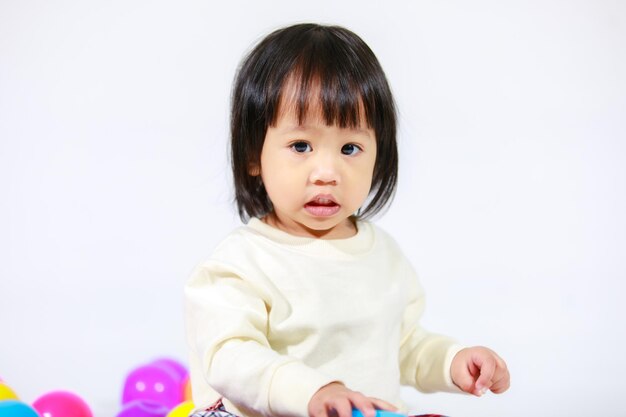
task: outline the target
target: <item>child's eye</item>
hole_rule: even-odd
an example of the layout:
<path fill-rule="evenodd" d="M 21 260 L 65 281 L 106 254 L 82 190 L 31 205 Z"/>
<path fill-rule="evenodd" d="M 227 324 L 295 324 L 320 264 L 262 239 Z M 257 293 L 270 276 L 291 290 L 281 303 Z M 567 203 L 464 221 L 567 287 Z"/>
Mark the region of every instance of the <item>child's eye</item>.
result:
<path fill-rule="evenodd" d="M 309 143 L 302 141 L 293 142 L 290 146 L 295 152 L 300 153 L 310 152 L 312 149 Z"/>
<path fill-rule="evenodd" d="M 344 144 L 341 150 L 342 154 L 350 156 L 353 156 L 357 154 L 363 150 L 357 145 L 353 144 L 349 143 L 351 144 Z"/>

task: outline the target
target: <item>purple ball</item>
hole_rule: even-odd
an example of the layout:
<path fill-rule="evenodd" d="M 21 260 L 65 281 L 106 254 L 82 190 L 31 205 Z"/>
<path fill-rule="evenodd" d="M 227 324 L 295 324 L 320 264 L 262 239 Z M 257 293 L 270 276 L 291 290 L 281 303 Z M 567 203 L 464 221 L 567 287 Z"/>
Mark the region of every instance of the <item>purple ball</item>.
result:
<path fill-rule="evenodd" d="M 184 381 L 188 374 L 187 368 L 182 364 L 174 359 L 168 358 L 160 358 L 151 362 L 150 365 L 153 365 L 167 368 L 176 373 L 181 383 Z"/>
<path fill-rule="evenodd" d="M 130 372 L 127 376 L 125 382 L 122 397 L 122 404 L 126 404 L 135 400 L 150 400 L 161 404 L 170 409 L 183 402 L 183 390 L 181 387 L 181 382 L 177 372 L 170 369 L 166 366 L 161 366 L 152 364 L 148 364 L 139 367 Z"/>
<path fill-rule="evenodd" d="M 117 415 L 116 417 L 165 417 L 169 412 L 169 408 L 160 403 L 150 400 L 134 400 L 124 404 L 122 409 Z"/>

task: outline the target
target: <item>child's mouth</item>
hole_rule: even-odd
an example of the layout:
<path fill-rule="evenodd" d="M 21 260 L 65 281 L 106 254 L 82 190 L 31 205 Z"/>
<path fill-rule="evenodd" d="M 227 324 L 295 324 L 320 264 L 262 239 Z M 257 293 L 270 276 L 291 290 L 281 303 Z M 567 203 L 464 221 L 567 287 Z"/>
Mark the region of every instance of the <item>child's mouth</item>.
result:
<path fill-rule="evenodd" d="M 304 209 L 309 213 L 317 217 L 326 217 L 331 216 L 337 213 L 340 209 L 340 205 L 330 196 L 318 196 L 304 205 Z"/>

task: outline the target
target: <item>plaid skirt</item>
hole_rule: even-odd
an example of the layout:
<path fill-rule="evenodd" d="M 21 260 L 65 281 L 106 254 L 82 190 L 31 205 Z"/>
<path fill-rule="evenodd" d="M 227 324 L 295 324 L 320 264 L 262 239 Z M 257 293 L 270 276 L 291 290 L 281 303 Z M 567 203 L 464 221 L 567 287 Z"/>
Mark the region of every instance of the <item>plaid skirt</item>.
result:
<path fill-rule="evenodd" d="M 188 417 L 240 417 L 236 415 L 227 411 L 223 403 L 221 398 L 215 404 L 204 410 L 196 411 Z M 419 415 L 414 415 L 409 417 L 446 417 L 438 414 L 421 414 Z"/>

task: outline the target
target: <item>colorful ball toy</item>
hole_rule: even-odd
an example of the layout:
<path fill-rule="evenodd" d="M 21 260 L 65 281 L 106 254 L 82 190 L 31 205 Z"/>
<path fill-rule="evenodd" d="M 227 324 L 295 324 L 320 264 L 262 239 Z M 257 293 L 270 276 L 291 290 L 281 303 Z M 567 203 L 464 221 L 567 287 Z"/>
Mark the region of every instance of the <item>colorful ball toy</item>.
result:
<path fill-rule="evenodd" d="M 0 402 L 0 416 L 5 417 L 40 417 L 40 415 L 30 406 L 22 402 L 15 400 L 4 400 Z"/>
<path fill-rule="evenodd" d="M 177 406 L 168 413 L 166 417 L 188 417 L 191 413 L 194 408 L 193 402 L 189 401 L 185 401 Z"/>
<path fill-rule="evenodd" d="M 376 410 L 376 417 L 406 417 L 406 415 L 389 411 L 383 410 Z M 352 412 L 352 417 L 364 417 L 364 416 L 361 411 L 357 409 L 353 409 Z M 446 417 L 444 416 L 435 415 L 427 414 L 429 415 L 425 415 L 415 416 L 416 417 Z"/>
<path fill-rule="evenodd" d="M 160 359 L 145 365 L 136 368 L 127 375 L 123 389 L 122 400 L 122 405 L 135 400 L 151 400 L 166 406 L 169 410 L 184 401 L 184 395 L 183 384 L 187 373 L 186 369 L 175 361 L 170 359 Z"/>
<path fill-rule="evenodd" d="M 77 395 L 68 391 L 52 391 L 41 396 L 33 403 L 33 407 L 41 416 L 48 417 L 93 417 L 93 413 L 87 403 Z"/>
<path fill-rule="evenodd" d="M 188 372 L 185 366 L 179 362 L 173 359 L 169 358 L 160 358 L 151 362 L 150 364 L 156 366 L 167 368 L 174 372 L 177 376 L 180 381 L 184 381 L 187 376 L 188 376 Z"/>
<path fill-rule="evenodd" d="M 151 400 L 133 400 L 124 404 L 122 410 L 118 413 L 116 417 L 164 417 L 168 414 L 169 408 L 161 403 Z"/>
<path fill-rule="evenodd" d="M 192 399 L 191 381 L 190 380 L 189 376 L 188 374 L 183 385 L 183 397 L 185 401 L 191 401 Z"/>
<path fill-rule="evenodd" d="M 17 394 L 7 385 L 3 382 L 0 382 L 0 401 L 9 400 L 17 400 L 18 398 Z"/>

